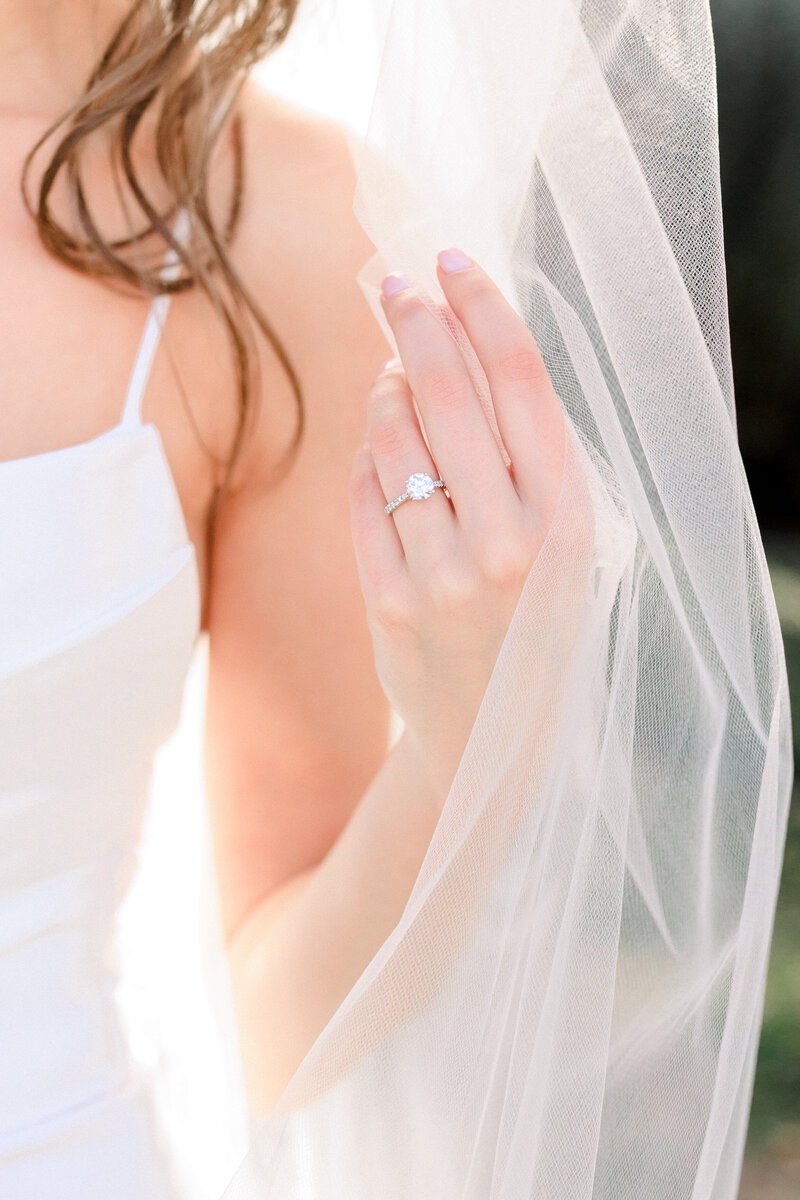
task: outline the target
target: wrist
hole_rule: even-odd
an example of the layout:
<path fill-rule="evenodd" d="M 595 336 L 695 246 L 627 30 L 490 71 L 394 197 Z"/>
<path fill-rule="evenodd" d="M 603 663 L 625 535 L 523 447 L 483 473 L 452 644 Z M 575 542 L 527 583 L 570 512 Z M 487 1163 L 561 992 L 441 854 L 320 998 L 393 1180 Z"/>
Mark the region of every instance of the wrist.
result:
<path fill-rule="evenodd" d="M 414 730 L 406 726 L 392 751 L 402 760 L 409 777 L 414 780 L 415 788 L 419 795 L 426 797 L 430 805 L 438 812 L 443 808 L 462 755 L 453 751 L 447 752 L 441 744 L 421 738 Z"/>

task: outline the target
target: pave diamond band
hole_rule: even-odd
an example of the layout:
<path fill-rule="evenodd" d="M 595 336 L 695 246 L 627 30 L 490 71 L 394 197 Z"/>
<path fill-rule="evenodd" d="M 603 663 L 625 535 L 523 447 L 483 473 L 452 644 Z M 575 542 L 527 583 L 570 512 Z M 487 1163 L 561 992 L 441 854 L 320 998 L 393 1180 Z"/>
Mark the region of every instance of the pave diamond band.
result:
<path fill-rule="evenodd" d="M 443 488 L 446 496 L 450 497 L 443 479 L 433 480 L 429 474 L 422 472 L 418 472 L 409 476 L 405 482 L 405 489 L 403 493 L 385 505 L 384 511 L 388 516 L 401 504 L 410 499 L 417 500 L 426 499 L 434 494 L 436 488 Z"/>

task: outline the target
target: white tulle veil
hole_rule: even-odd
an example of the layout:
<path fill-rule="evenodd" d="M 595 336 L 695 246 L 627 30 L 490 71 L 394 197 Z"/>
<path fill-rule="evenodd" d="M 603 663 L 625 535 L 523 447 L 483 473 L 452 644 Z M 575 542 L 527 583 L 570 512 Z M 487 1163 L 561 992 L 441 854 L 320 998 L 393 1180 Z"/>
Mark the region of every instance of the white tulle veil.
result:
<path fill-rule="evenodd" d="M 718 165 L 714 55 L 707 0 L 406 0 L 355 4 L 310 8 L 284 80 L 314 104 L 353 121 L 359 176 L 354 209 L 378 251 L 360 278 L 378 319 L 377 286 L 386 269 L 409 271 L 424 283 L 436 312 L 435 252 L 461 245 L 496 279 L 536 336 L 573 431 L 556 521 L 527 582 L 442 815 L 402 918 L 307 1055 L 270 1120 L 251 1123 L 249 1149 L 224 1196 L 230 1200 L 735 1200 L 744 1144 L 791 781 L 788 697 L 780 633 L 762 547 L 737 444 L 728 332 Z M 595 538 L 588 561 L 569 544 L 575 511 L 591 504 Z"/>

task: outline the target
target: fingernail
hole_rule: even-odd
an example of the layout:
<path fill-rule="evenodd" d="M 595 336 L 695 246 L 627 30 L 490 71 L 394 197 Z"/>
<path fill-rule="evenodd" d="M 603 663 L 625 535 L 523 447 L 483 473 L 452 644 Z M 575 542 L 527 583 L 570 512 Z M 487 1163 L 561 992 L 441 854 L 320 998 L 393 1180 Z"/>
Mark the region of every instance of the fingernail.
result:
<path fill-rule="evenodd" d="M 386 276 L 382 282 L 381 287 L 384 297 L 388 298 L 412 286 L 412 282 L 407 276 L 397 273 L 393 273 Z"/>
<path fill-rule="evenodd" d="M 402 360 L 398 357 L 393 357 L 385 362 L 379 369 L 379 373 L 383 373 L 389 370 L 402 366 Z"/>
<path fill-rule="evenodd" d="M 475 264 L 462 250 L 455 248 L 449 248 L 440 252 L 437 257 L 437 261 L 445 273 L 451 273 L 471 267 Z"/>

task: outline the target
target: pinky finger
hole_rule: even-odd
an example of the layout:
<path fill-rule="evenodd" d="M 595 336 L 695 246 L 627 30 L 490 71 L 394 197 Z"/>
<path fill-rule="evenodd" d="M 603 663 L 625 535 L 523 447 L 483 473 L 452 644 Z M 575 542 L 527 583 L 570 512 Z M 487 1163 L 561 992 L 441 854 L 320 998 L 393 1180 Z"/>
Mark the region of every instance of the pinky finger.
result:
<path fill-rule="evenodd" d="M 399 590 L 403 585 L 407 572 L 402 544 L 394 522 L 384 511 L 385 499 L 368 442 L 363 444 L 354 459 L 349 490 L 352 534 L 360 583 L 368 608 L 373 607 L 378 599 L 386 594 L 387 590 Z"/>

